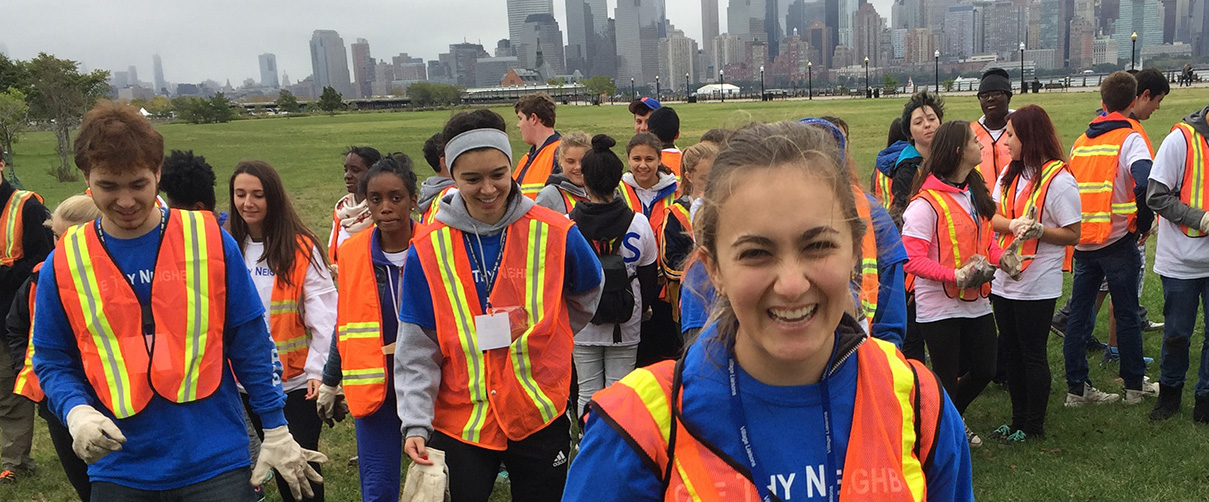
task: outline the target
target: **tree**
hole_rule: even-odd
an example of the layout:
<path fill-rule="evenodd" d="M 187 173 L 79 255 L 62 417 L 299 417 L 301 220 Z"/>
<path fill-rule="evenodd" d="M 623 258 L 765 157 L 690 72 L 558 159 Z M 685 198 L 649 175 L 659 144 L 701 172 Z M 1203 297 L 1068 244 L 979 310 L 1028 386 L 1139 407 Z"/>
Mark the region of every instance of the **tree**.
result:
<path fill-rule="evenodd" d="M 891 75 L 887 74 L 883 76 L 883 85 L 884 89 L 891 90 L 896 90 L 898 86 L 898 80 Z"/>
<path fill-rule="evenodd" d="M 409 86 L 407 90 L 407 95 L 411 100 L 413 105 L 424 107 L 431 106 L 454 105 L 461 103 L 462 88 L 457 86 L 446 84 L 437 84 L 426 82 L 418 82 Z"/>
<path fill-rule="evenodd" d="M 301 109 L 297 99 L 289 90 L 282 89 L 276 102 L 277 107 L 279 111 L 291 113 L 298 113 Z"/>
<path fill-rule="evenodd" d="M 334 115 L 335 111 L 343 107 L 342 95 L 331 86 L 325 86 L 319 99 L 318 104 L 320 109 L 330 114 Z"/>
<path fill-rule="evenodd" d="M 565 79 L 560 77 L 556 78 L 552 78 L 547 80 L 547 84 L 553 86 L 558 86 L 560 87 L 565 85 L 566 83 Z"/>
<path fill-rule="evenodd" d="M 13 143 L 16 143 L 19 137 L 28 127 L 29 118 L 28 114 L 29 108 L 26 102 L 26 95 L 17 88 L 9 88 L 8 90 L 0 93 L 0 146 L 11 155 Z"/>
<path fill-rule="evenodd" d="M 955 79 L 951 77 L 946 79 L 942 82 L 942 86 L 945 91 L 948 92 L 953 90 L 955 83 Z"/>
<path fill-rule="evenodd" d="M 212 122 L 220 123 L 224 123 L 228 122 L 236 116 L 235 112 L 231 107 L 231 101 L 225 97 L 223 93 L 219 92 L 214 95 L 208 102 L 210 110 L 210 118 Z"/>
<path fill-rule="evenodd" d="M 590 93 L 596 96 L 605 95 L 612 95 L 616 93 L 616 86 L 613 80 L 606 76 L 596 76 L 580 81 Z"/>
<path fill-rule="evenodd" d="M 83 116 L 110 88 L 107 82 L 109 74 L 106 70 L 96 70 L 87 74 L 80 74 L 78 62 L 58 58 L 44 53 L 40 54 L 25 64 L 29 80 L 29 90 L 28 100 L 31 118 L 50 127 L 56 135 L 60 165 L 51 171 L 59 181 L 75 181 L 77 176 L 69 161 L 72 150 L 70 132 L 72 128 L 78 126 Z"/>
<path fill-rule="evenodd" d="M 162 95 L 158 95 L 151 100 L 147 102 L 146 108 L 152 117 L 161 119 L 171 117 L 172 107 L 170 100 L 166 97 Z"/>

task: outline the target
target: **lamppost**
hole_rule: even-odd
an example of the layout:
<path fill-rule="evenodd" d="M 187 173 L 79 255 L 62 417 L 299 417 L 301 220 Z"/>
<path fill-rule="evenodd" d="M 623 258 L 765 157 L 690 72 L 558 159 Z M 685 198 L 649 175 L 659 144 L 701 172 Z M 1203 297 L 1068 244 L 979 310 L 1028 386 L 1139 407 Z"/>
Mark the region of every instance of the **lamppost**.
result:
<path fill-rule="evenodd" d="M 761 90 L 761 101 L 766 101 L 764 75 L 765 69 L 763 65 L 760 66 Z"/>
<path fill-rule="evenodd" d="M 690 92 L 690 84 L 689 80 L 690 76 L 688 72 L 686 72 L 685 75 L 685 99 L 687 103 Z"/>
<path fill-rule="evenodd" d="M 725 99 L 726 92 L 725 91 L 724 70 L 719 70 L 719 85 L 721 93 L 721 102 L 724 103 Z"/>
<path fill-rule="evenodd" d="M 631 78 L 631 100 L 636 99 L 635 82 L 634 78 L 632 76 Z"/>
<path fill-rule="evenodd" d="M 1020 42 L 1019 45 L 1021 64 L 1021 81 L 1022 87 L 1021 94 L 1027 93 L 1027 83 L 1025 79 L 1025 46 L 1024 42 Z"/>
<path fill-rule="evenodd" d="M 938 95 L 939 93 L 940 82 L 939 77 L 939 60 L 940 52 L 937 48 L 934 52 L 935 70 L 935 91 Z"/>
<path fill-rule="evenodd" d="M 808 93 L 808 100 L 813 100 L 812 70 L 812 62 L 808 60 L 808 87 L 809 85 Z"/>
<path fill-rule="evenodd" d="M 871 97 L 871 92 L 869 84 L 869 58 L 865 56 L 864 61 L 865 70 L 866 98 Z"/>
<path fill-rule="evenodd" d="M 656 94 L 655 99 L 659 99 L 661 98 L 660 87 L 660 78 L 658 75 L 655 77 L 656 83 Z"/>
<path fill-rule="evenodd" d="M 1131 70 L 1135 69 L 1136 57 L 1136 44 L 1138 36 L 1135 30 L 1131 35 Z"/>

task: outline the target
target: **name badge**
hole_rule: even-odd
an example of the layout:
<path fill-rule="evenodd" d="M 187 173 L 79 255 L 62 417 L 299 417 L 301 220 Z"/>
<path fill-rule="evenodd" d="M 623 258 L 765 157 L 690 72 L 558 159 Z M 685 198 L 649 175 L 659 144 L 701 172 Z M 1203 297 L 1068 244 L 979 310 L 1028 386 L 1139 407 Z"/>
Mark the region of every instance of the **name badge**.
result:
<path fill-rule="evenodd" d="M 512 340 L 508 313 L 504 312 L 495 313 L 475 316 L 475 322 L 478 346 L 480 350 L 484 351 L 501 348 L 509 347 Z"/>

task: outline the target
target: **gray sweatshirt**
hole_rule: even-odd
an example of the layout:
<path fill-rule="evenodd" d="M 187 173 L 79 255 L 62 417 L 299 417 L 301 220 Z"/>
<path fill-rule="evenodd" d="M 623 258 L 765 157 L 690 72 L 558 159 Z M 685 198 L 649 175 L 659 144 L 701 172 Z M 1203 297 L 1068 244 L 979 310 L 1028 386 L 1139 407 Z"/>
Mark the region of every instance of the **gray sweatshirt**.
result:
<path fill-rule="evenodd" d="M 422 214 L 426 212 L 437 196 L 441 191 L 447 187 L 454 185 L 454 179 L 440 176 L 431 176 L 423 181 L 419 189 L 418 200 L 418 211 Z"/>
<path fill-rule="evenodd" d="M 584 187 L 576 185 L 560 174 L 556 174 L 551 176 L 551 181 L 557 182 L 548 184 L 540 190 L 535 200 L 536 204 L 564 214 L 568 214 L 572 208 L 568 207 L 564 198 L 561 192 L 564 191 L 578 197 L 585 199 L 588 197 Z"/>
<path fill-rule="evenodd" d="M 428 441 L 431 437 L 435 403 L 441 377 L 442 355 L 435 331 L 425 329 L 413 323 L 400 322 L 395 352 L 394 372 L 398 412 L 404 437 L 421 437 Z M 536 205 L 531 199 L 518 195 L 511 200 L 504 216 L 498 223 L 490 225 L 474 219 L 468 213 L 460 193 L 454 193 L 441 200 L 436 220 L 463 232 L 494 236 L 516 221 Z M 580 294 L 564 293 L 572 332 L 578 332 L 592 320 L 603 289 L 603 280 L 596 287 Z"/>

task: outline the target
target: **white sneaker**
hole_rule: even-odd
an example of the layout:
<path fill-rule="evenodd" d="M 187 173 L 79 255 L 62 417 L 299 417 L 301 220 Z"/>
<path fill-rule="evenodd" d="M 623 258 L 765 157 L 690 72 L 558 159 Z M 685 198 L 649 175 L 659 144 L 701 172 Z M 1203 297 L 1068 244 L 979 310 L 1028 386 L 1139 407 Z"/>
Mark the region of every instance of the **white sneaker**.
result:
<path fill-rule="evenodd" d="M 977 448 L 982 446 L 982 441 L 980 437 L 972 431 L 971 431 L 967 425 L 965 428 L 965 433 L 967 437 L 969 448 Z"/>
<path fill-rule="evenodd" d="M 1141 390 L 1125 389 L 1124 398 L 1123 402 L 1127 405 L 1133 405 L 1141 403 L 1144 397 L 1157 397 L 1159 393 L 1159 384 L 1156 382 L 1151 382 L 1149 377 L 1144 377 Z"/>
<path fill-rule="evenodd" d="M 1095 388 L 1085 382 L 1083 395 L 1077 395 L 1068 392 L 1066 396 L 1065 407 L 1078 407 L 1089 404 L 1097 405 L 1111 403 L 1118 401 L 1122 397 L 1118 394 L 1114 394 L 1106 393 Z"/>

